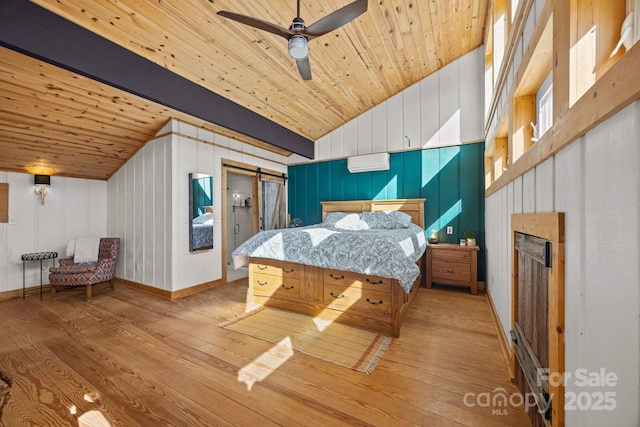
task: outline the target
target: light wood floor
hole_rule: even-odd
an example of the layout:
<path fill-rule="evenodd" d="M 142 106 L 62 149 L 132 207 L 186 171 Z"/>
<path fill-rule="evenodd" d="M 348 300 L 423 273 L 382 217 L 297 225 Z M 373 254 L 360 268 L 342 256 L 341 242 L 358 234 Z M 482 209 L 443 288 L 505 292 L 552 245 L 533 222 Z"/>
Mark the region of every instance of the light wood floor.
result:
<path fill-rule="evenodd" d="M 474 426 L 530 425 L 522 409 L 481 407 L 475 396 L 503 388 L 510 394 L 517 391 L 508 379 L 486 298 L 451 288 L 420 289 L 399 337 L 395 339 L 371 376 L 297 353 L 251 389 L 237 378 L 239 370 L 269 350 L 273 344 L 218 327 L 216 323 L 244 311 L 245 280 L 172 302 L 122 286 L 95 296 L 91 304 L 85 302 L 83 293 L 61 293 L 53 303 L 47 296 L 42 302 L 36 297 L 0 302 L 0 368 L 13 380 L 12 395 L 2 414 L 3 426 L 42 425 L 48 426 L 83 425 L 83 419 L 106 420 L 113 426 L 233 426 L 338 426 L 342 425 L 415 426 L 461 425 Z"/>

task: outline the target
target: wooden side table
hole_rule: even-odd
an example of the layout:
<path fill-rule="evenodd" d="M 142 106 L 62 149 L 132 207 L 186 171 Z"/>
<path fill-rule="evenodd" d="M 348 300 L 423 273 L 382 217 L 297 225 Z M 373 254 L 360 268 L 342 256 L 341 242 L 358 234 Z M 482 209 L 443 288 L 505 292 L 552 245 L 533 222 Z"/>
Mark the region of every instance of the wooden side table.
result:
<path fill-rule="evenodd" d="M 479 250 L 479 246 L 465 246 L 454 244 L 439 243 L 427 245 L 427 272 L 426 287 L 430 289 L 433 283 L 470 287 L 472 294 L 477 295 L 477 254 Z"/>

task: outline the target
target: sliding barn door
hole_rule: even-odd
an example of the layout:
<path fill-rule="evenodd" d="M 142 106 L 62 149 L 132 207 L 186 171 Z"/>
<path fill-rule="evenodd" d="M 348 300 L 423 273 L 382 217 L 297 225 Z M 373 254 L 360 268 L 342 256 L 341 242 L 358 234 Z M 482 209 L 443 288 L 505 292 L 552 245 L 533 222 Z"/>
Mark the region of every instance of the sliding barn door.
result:
<path fill-rule="evenodd" d="M 560 381 L 550 381 L 558 378 L 558 373 L 564 373 L 564 347 L 563 340 L 564 318 L 564 270 L 563 215 L 559 213 L 513 215 L 512 222 L 514 247 L 513 262 L 512 340 L 513 354 L 513 373 L 525 401 L 531 422 L 533 427 L 552 426 L 560 426 L 564 424 L 564 388 Z"/>
<path fill-rule="evenodd" d="M 286 209 L 285 186 L 283 182 L 263 179 L 261 187 L 261 212 L 260 216 L 261 220 L 260 225 L 260 230 L 270 230 L 284 228 L 286 227 Z"/>

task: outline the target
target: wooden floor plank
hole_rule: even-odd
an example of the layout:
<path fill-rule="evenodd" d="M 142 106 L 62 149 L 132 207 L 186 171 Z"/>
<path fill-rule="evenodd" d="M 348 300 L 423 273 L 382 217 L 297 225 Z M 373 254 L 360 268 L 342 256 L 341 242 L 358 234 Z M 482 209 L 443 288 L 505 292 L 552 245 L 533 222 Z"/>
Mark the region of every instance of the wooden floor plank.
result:
<path fill-rule="evenodd" d="M 238 371 L 244 365 L 251 362 L 255 357 L 248 358 L 241 353 L 229 353 L 230 362 L 220 359 L 208 353 L 214 360 L 203 357 L 204 353 L 200 347 L 204 347 L 210 343 L 200 338 L 191 335 L 200 335 L 193 331 L 199 328 L 182 329 L 188 324 L 170 321 L 171 326 L 178 327 L 180 338 L 167 343 L 172 346 L 183 355 L 183 364 L 200 362 L 200 372 L 194 373 L 194 377 L 210 374 L 208 368 L 224 366 L 225 370 L 230 372 L 233 376 L 231 384 L 215 384 L 216 388 L 226 389 L 226 395 L 233 395 L 241 402 L 253 402 L 252 410 L 260 409 L 260 412 L 271 416 L 279 423 L 283 425 L 301 424 L 310 425 L 339 425 L 338 420 L 347 420 L 349 425 L 360 421 L 347 414 L 337 414 L 334 409 L 330 418 L 326 417 L 327 409 L 332 409 L 307 400 L 305 408 L 296 408 L 306 400 L 304 395 L 288 392 L 284 389 L 279 388 L 275 393 L 272 386 L 266 387 L 258 387 L 253 390 L 253 396 L 249 396 L 246 387 L 238 382 Z M 224 319 L 220 319 L 213 323 L 209 320 L 208 324 L 200 329 L 206 337 L 213 335 L 205 330 L 214 328 L 224 336 L 228 336 L 231 341 L 249 341 L 252 347 L 257 347 L 258 354 L 268 350 L 273 344 L 253 339 L 237 333 L 217 328 L 216 323 Z M 168 322 L 163 314 L 146 312 L 146 320 L 150 326 L 151 334 L 154 327 Z M 209 379 L 214 383 L 219 382 L 221 376 L 213 375 Z M 241 392 L 244 386 L 245 395 L 237 396 L 238 388 Z M 220 341 L 221 336 L 216 336 L 215 342 Z M 245 353 L 247 344 L 242 344 Z M 316 414 L 310 410 L 315 407 Z M 289 419 L 293 414 L 296 419 Z M 286 410 L 282 414 L 281 407 Z M 162 325 L 163 329 L 169 327 Z"/>
<path fill-rule="evenodd" d="M 11 397 L 2 417 L 3 425 L 78 425 L 78 416 L 97 410 L 112 426 L 161 425 L 282 425 L 335 426 L 346 425 L 513 426 L 530 425 L 527 416 L 520 408 L 492 408 L 464 401 L 468 397 L 503 389 L 507 395 L 518 391 L 509 381 L 486 298 L 450 289 L 420 289 L 399 337 L 394 340 L 372 375 L 362 374 L 297 352 L 252 385 L 242 378 L 242 371 L 277 349 L 273 344 L 218 327 L 217 323 L 245 311 L 246 282 L 242 280 L 175 301 L 169 301 L 122 286 L 97 296 L 88 304 L 80 294 L 60 294 L 55 301 L 35 299 L 0 301 L 0 369 L 14 379 Z"/>
<path fill-rule="evenodd" d="M 19 413 L 23 412 L 21 402 L 14 407 L 14 398 L 25 399 L 35 407 L 28 411 L 28 417 L 39 416 L 45 417 L 46 421 L 34 423 L 36 425 L 66 425 L 76 423 L 74 412 L 82 414 L 87 410 L 95 409 L 106 415 L 117 425 L 142 425 L 135 422 L 129 415 L 118 410 L 120 402 L 114 402 L 110 407 L 103 405 L 93 384 L 78 376 L 74 369 L 77 363 L 71 365 L 55 356 L 51 349 L 31 340 L 24 332 L 7 326 L 19 350 L 3 354 L 1 366 L 11 365 L 11 371 L 20 374 L 12 376 L 13 382 L 12 397 L 5 411 Z M 22 416 L 18 415 L 23 423 L 14 425 L 29 425 Z M 16 388 L 26 393 L 15 393 Z M 6 414 L 2 420 L 9 418 Z M 91 402 L 86 399 L 91 397 Z"/>

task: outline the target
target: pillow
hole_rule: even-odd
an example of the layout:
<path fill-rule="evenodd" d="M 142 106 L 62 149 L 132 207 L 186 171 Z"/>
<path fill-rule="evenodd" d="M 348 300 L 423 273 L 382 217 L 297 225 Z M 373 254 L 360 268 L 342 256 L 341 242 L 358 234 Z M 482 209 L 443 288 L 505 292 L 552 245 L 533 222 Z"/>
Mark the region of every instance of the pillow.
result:
<path fill-rule="evenodd" d="M 412 221 L 409 215 L 400 211 L 380 211 L 378 212 L 364 212 L 362 215 L 362 221 L 366 223 L 370 229 L 390 229 L 409 228 Z"/>
<path fill-rule="evenodd" d="M 335 224 L 346 216 L 347 216 L 347 214 L 343 212 L 332 212 L 328 214 L 327 215 L 323 223 L 322 223 L 324 226 L 331 227 L 335 226 Z"/>
<path fill-rule="evenodd" d="M 96 263 L 98 260 L 99 244 L 100 238 L 91 236 L 92 237 L 83 237 L 75 239 L 75 246 L 74 263 Z"/>
<path fill-rule="evenodd" d="M 65 251 L 66 257 L 73 257 L 75 252 L 75 239 L 70 239 L 67 244 Z"/>
<path fill-rule="evenodd" d="M 193 219 L 192 223 L 195 224 L 213 224 L 213 214 L 211 213 L 205 213 Z"/>
<path fill-rule="evenodd" d="M 362 230 L 370 228 L 365 222 L 360 219 L 360 214 L 347 214 L 334 225 L 335 229 L 336 228 L 347 230 Z"/>

